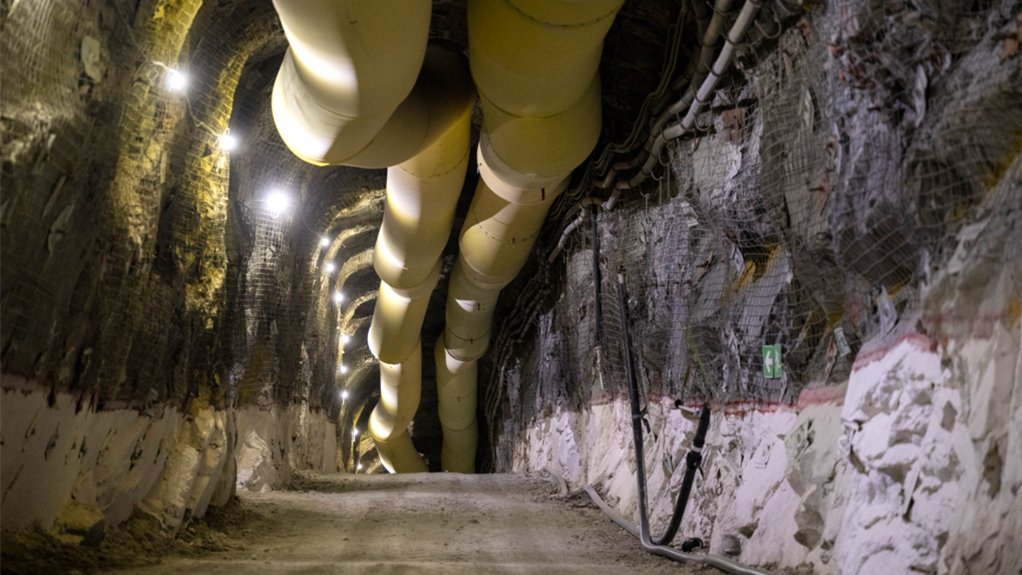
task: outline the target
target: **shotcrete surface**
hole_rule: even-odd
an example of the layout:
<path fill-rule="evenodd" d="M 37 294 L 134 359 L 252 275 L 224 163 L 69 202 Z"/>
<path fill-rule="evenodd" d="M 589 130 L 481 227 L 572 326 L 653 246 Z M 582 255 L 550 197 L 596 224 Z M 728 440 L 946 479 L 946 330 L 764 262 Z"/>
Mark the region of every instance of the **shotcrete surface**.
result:
<path fill-rule="evenodd" d="M 241 507 L 252 516 L 236 534 L 227 529 L 226 551 L 165 557 L 160 564 L 121 573 L 155 574 L 197 572 L 268 573 L 673 573 L 704 572 L 643 553 L 636 540 L 609 521 L 582 495 L 568 495 L 554 483 L 537 478 L 508 475 L 411 474 L 405 475 L 305 475 L 295 478 L 289 490 L 242 494 Z"/>

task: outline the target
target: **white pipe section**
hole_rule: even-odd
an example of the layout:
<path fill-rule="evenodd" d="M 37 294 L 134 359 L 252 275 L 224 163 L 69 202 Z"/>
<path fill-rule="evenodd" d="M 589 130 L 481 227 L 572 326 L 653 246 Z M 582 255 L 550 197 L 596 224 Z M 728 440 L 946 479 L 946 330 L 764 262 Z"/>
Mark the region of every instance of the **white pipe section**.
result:
<path fill-rule="evenodd" d="M 668 127 L 658 134 L 651 147 L 650 153 L 641 170 L 628 180 L 618 182 L 609 198 L 603 205 L 606 210 L 612 210 L 622 190 L 633 189 L 647 179 L 657 162 L 664 145 L 671 140 L 677 138 L 691 130 L 695 124 L 696 117 L 709 100 L 719 81 L 732 62 L 735 47 L 742 39 L 755 18 L 761 3 L 757 0 L 747 0 L 727 35 L 724 46 L 716 59 L 710 72 L 701 85 L 695 95 L 694 101 L 688 109 L 686 116 L 678 123 Z"/>
<path fill-rule="evenodd" d="M 436 353 L 441 425 L 445 431 L 441 465 L 448 471 L 473 472 L 478 433 L 475 415 L 476 363 L 488 347 L 494 307 L 500 291 L 516 276 L 527 259 L 551 203 L 563 190 L 572 171 L 589 155 L 598 138 L 601 126 L 598 66 L 604 38 L 624 0 L 468 0 L 470 63 L 484 115 L 477 156 L 481 178 L 459 238 L 460 254 L 450 279 L 445 331 Z"/>
<path fill-rule="evenodd" d="M 289 48 L 275 83 L 272 96 L 272 112 L 281 138 L 297 156 L 309 162 L 322 165 L 347 163 L 370 144 L 413 89 L 425 56 L 431 10 L 430 0 L 396 1 L 351 0 L 344 2 L 329 0 L 273 0 L 289 43 Z"/>

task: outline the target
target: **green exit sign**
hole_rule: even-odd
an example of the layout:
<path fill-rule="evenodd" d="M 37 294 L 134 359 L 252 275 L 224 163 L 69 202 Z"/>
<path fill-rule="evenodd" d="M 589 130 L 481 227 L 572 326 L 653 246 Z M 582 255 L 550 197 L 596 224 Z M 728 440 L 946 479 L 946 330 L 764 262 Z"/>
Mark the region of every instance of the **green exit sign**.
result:
<path fill-rule="evenodd" d="M 770 379 L 774 379 L 781 378 L 783 374 L 781 356 L 781 344 L 763 345 L 763 377 Z"/>

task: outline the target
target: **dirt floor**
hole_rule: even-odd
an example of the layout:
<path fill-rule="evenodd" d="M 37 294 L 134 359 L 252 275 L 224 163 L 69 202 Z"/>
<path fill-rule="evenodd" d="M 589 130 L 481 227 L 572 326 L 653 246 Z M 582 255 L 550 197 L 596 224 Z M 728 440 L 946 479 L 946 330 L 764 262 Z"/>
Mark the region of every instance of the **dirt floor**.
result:
<path fill-rule="evenodd" d="M 554 483 L 507 475 L 412 474 L 408 475 L 338 476 L 314 475 L 297 478 L 288 490 L 243 495 L 237 503 L 188 528 L 179 538 L 162 543 L 151 537 L 140 519 L 112 531 L 94 550 L 75 545 L 45 549 L 5 534 L 3 548 L 3 571 L 13 573 L 85 572 L 117 570 L 121 573 L 157 574 L 178 573 L 410 573 L 422 574 L 499 573 L 715 573 L 683 565 L 643 553 L 635 539 L 608 520 L 586 497 L 559 494 Z"/>

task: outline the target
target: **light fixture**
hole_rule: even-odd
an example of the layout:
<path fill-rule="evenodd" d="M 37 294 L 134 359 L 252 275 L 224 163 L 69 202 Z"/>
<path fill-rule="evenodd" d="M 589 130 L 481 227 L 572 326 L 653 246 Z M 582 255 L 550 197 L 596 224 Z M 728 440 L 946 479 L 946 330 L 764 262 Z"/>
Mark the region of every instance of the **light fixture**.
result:
<path fill-rule="evenodd" d="M 269 193 L 263 200 L 265 207 L 274 217 L 278 217 L 285 212 L 286 212 L 290 205 L 292 199 L 282 191 L 276 190 Z"/>
<path fill-rule="evenodd" d="M 238 140 L 237 137 L 232 135 L 227 131 L 218 138 L 218 147 L 223 151 L 230 152 L 236 149 L 238 144 Z"/>
<path fill-rule="evenodd" d="M 184 92 L 188 84 L 188 78 L 186 74 L 173 68 L 165 67 L 164 84 L 167 89 L 173 92 Z"/>
<path fill-rule="evenodd" d="M 319 246 L 322 248 L 325 248 L 329 246 L 330 242 L 329 238 L 325 236 L 322 236 L 319 242 Z"/>
<path fill-rule="evenodd" d="M 350 340 L 350 336 L 346 334 L 342 334 L 341 337 L 341 341 L 342 345 L 346 345 Z"/>
<path fill-rule="evenodd" d="M 359 432 L 358 428 L 353 428 L 353 429 L 352 433 L 353 437 L 358 437 L 359 433 Z"/>
<path fill-rule="evenodd" d="M 345 364 L 341 364 L 338 370 L 339 373 L 343 375 L 347 373 L 348 372 L 348 368 Z"/>
<path fill-rule="evenodd" d="M 325 272 L 329 274 L 331 274 L 336 271 L 336 264 L 333 262 L 327 262 L 324 267 Z"/>
<path fill-rule="evenodd" d="M 358 463 L 356 468 L 357 470 L 361 470 L 363 469 L 363 465 L 360 463 Z"/>
<path fill-rule="evenodd" d="M 336 291 L 333 295 L 333 300 L 335 304 L 341 304 L 344 300 L 344 295 L 342 292 Z"/>
<path fill-rule="evenodd" d="M 340 395 L 342 402 L 347 400 L 349 394 L 347 390 L 342 390 Z"/>

